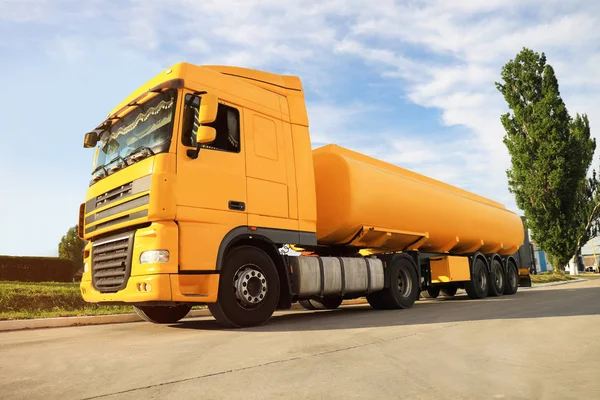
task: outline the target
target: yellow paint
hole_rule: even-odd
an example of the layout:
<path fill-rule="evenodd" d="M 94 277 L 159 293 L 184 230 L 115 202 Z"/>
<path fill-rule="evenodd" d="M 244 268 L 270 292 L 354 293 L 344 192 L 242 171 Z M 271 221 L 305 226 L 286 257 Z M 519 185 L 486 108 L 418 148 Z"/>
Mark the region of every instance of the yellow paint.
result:
<path fill-rule="evenodd" d="M 170 275 L 172 291 L 173 291 L 173 301 L 188 302 L 215 302 L 217 298 L 219 281 L 219 274 L 207 274 L 205 275 Z"/>
<path fill-rule="evenodd" d="M 172 301 L 170 275 L 168 274 L 157 274 L 155 275 L 150 275 L 131 277 L 128 281 L 126 288 L 116 293 L 100 293 L 94 289 L 91 281 L 82 281 L 80 287 L 83 298 L 86 302 L 96 303 L 101 302 L 131 302 L 129 303 L 152 301 Z M 153 289 L 149 292 L 138 291 L 137 286 L 140 283 L 149 283 Z"/>
<path fill-rule="evenodd" d="M 470 281 L 470 276 L 469 261 L 467 257 L 453 256 L 434 257 L 430 259 L 431 281 L 433 283 L 443 283 L 465 281 Z"/>
<path fill-rule="evenodd" d="M 529 268 L 519 268 L 519 276 L 523 277 L 524 276 L 528 276 L 530 275 L 530 271 Z"/>
<path fill-rule="evenodd" d="M 502 255 L 512 254 L 523 242 L 524 233 L 521 219 L 500 204 L 446 184 L 401 168 L 334 145 L 330 145 L 314 150 L 314 166 L 316 181 L 317 205 L 317 237 L 321 244 L 339 244 L 349 241 L 362 226 L 378 226 L 382 229 L 428 233 L 429 237 L 418 246 L 420 251 L 462 253 L 468 249 L 472 251 L 479 250 L 485 254 L 498 248 L 499 243 L 504 247 L 497 252 Z M 395 250 L 402 250 L 409 240 L 408 236 L 406 241 L 398 240 Z"/>

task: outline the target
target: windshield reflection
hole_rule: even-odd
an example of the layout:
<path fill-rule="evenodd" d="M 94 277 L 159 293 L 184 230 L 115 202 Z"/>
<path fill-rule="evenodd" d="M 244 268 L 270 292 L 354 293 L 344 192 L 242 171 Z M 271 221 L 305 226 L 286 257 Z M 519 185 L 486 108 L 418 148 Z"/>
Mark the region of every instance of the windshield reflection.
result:
<path fill-rule="evenodd" d="M 177 90 L 168 90 L 139 105 L 127 114 L 116 121 L 111 128 L 101 133 L 100 138 L 98 156 L 92 174 L 92 183 L 146 157 L 159 153 L 168 151 L 172 135 L 177 93 Z"/>

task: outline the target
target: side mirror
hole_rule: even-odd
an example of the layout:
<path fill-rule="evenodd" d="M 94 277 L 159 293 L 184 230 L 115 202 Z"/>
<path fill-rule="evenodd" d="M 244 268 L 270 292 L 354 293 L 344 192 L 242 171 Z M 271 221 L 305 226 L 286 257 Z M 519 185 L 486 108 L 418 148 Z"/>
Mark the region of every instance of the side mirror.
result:
<path fill-rule="evenodd" d="M 85 134 L 84 139 L 84 148 L 92 148 L 96 146 L 98 141 L 98 133 L 96 132 L 89 132 Z"/>
<path fill-rule="evenodd" d="M 214 95 L 206 93 L 202 95 L 201 100 L 199 112 L 198 119 L 199 124 L 209 124 L 215 121 L 217 117 L 218 103 L 218 98 Z"/>
<path fill-rule="evenodd" d="M 199 144 L 209 143 L 213 142 L 216 138 L 216 132 L 215 128 L 203 125 L 200 125 L 196 133 L 196 142 Z"/>

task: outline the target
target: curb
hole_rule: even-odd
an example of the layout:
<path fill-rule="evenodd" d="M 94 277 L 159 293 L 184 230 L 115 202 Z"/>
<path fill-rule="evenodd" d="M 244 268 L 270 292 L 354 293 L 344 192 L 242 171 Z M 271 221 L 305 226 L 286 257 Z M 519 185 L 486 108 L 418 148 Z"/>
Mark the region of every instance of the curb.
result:
<path fill-rule="evenodd" d="M 561 285 L 574 283 L 587 281 L 585 280 L 587 279 L 574 279 L 576 280 L 561 281 L 557 282 L 553 282 L 541 284 L 535 284 L 530 287 L 520 287 L 519 290 L 525 290 L 532 289 L 540 287 L 545 287 Z"/>
<path fill-rule="evenodd" d="M 45 318 L 35 319 L 0 321 L 0 332 L 16 331 L 20 330 L 54 328 L 92 325 L 115 324 L 122 323 L 143 322 L 144 320 L 135 313 L 129 314 L 104 315 L 94 316 L 66 317 Z M 210 310 L 206 309 L 201 310 L 193 310 L 183 319 L 211 316 Z M 284 311 L 299 310 L 303 310 L 303 307 L 296 303 L 289 309 Z"/>
<path fill-rule="evenodd" d="M 12 331 L 30 329 L 53 328 L 78 326 L 110 324 L 123 323 L 140 322 L 144 320 L 136 314 L 117 314 L 115 315 L 83 316 L 77 317 L 65 317 L 47 318 L 20 320 L 14 320 L 0 321 L 0 332 L 7 331 Z M 193 318 L 211 315 L 208 310 L 193 310 L 184 318 Z"/>

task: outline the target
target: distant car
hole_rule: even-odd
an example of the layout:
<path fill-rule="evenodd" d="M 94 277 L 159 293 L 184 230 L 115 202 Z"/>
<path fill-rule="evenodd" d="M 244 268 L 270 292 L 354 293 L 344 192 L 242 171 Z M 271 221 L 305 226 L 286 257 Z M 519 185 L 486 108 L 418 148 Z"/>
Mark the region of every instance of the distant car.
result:
<path fill-rule="evenodd" d="M 593 273 L 596 272 L 594 267 L 586 267 L 585 270 L 585 272 L 589 272 Z"/>

